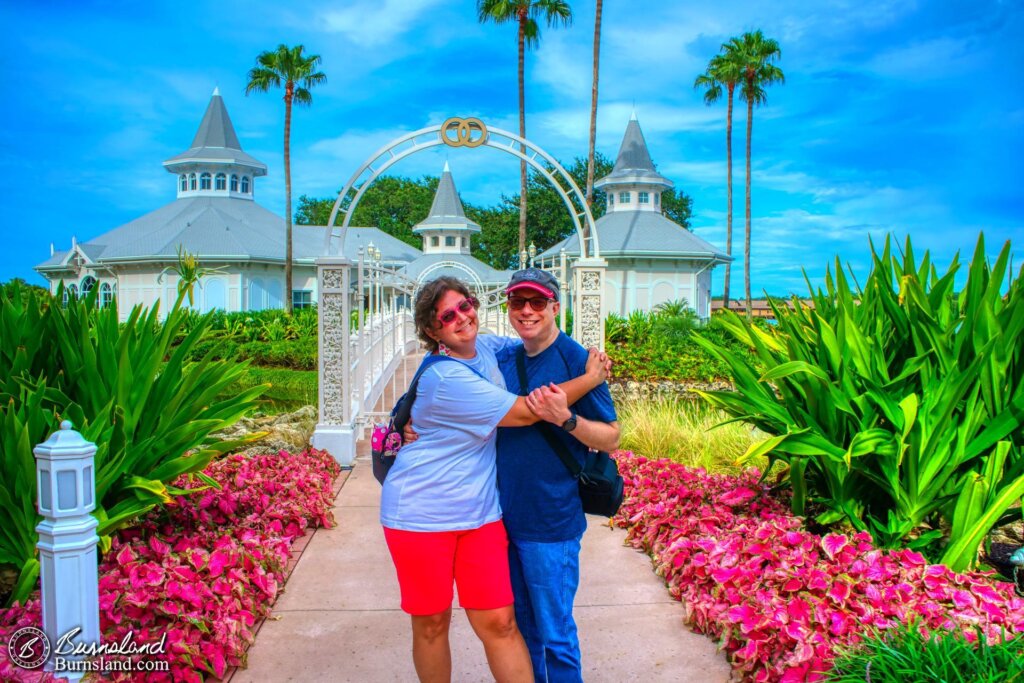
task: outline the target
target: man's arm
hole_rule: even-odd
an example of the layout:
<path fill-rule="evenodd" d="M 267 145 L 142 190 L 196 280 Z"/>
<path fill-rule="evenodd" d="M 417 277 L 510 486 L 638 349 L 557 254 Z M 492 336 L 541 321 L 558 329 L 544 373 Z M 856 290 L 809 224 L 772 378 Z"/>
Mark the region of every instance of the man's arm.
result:
<path fill-rule="evenodd" d="M 619 447 L 620 431 L 618 421 L 606 422 L 589 419 L 577 414 L 577 424 L 570 434 L 588 448 L 607 451 L 613 451 Z M 567 408 L 564 392 L 556 385 L 550 384 L 536 389 L 526 397 L 526 403 L 532 412 L 545 421 L 561 425 L 574 414 Z"/>

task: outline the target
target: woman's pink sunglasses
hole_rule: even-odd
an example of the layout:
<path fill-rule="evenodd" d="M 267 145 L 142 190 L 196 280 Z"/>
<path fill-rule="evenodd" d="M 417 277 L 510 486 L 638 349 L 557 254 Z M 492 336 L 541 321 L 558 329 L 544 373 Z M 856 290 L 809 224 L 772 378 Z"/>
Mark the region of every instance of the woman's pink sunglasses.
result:
<path fill-rule="evenodd" d="M 476 309 L 479 305 L 479 301 L 473 295 L 465 298 L 456 305 L 446 310 L 438 316 L 438 320 L 442 323 L 443 326 L 450 324 L 456 319 L 456 311 L 466 316 L 470 310 Z"/>

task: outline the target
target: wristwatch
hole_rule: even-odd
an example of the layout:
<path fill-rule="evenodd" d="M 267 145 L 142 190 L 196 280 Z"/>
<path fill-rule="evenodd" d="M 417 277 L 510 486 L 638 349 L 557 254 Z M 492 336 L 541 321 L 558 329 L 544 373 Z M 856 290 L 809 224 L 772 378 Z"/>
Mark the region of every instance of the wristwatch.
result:
<path fill-rule="evenodd" d="M 561 424 L 562 429 L 568 432 L 572 432 L 577 426 L 577 416 L 575 411 L 570 410 L 571 414 L 569 418 Z"/>

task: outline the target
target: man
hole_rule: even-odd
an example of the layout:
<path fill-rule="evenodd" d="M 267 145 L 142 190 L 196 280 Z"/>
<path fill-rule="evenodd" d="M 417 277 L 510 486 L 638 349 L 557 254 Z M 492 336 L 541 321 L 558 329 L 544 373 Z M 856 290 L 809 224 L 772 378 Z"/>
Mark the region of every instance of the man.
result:
<path fill-rule="evenodd" d="M 580 542 L 586 523 L 575 480 L 536 426 L 499 429 L 497 448 L 498 487 L 503 517 L 509 538 L 509 559 L 517 622 L 529 649 L 537 682 L 582 682 L 579 642 L 572 613 L 574 597 L 578 587 Z M 619 433 L 615 409 L 606 383 L 569 408 L 551 398 L 558 392 L 550 386 L 582 374 L 589 352 L 556 327 L 560 306 L 560 293 L 557 279 L 546 271 L 530 268 L 514 272 L 506 289 L 509 320 L 523 342 L 527 388 L 521 389 L 515 348 L 498 352 L 498 361 L 509 392 L 530 395 L 527 402 L 538 416 L 561 425 L 552 429 L 581 465 L 588 448 L 610 451 L 618 447 Z"/>

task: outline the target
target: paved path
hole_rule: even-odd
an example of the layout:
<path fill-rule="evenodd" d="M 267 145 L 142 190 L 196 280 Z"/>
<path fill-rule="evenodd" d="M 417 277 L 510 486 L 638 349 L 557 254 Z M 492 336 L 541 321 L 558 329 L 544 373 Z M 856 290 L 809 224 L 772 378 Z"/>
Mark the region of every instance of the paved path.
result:
<path fill-rule="evenodd" d="M 340 491 L 333 508 L 338 525 L 330 530 L 319 529 L 310 539 L 283 592 L 248 653 L 248 669 L 236 671 L 230 683 L 273 683 L 289 681 L 330 681 L 360 683 L 417 681 L 412 662 L 409 617 L 400 611 L 398 585 L 378 519 L 380 487 L 373 478 L 368 457 L 368 441 L 364 440 L 355 466 Z M 623 545 L 626 531 L 609 528 L 600 517 L 591 517 L 582 543 L 581 582 L 575 606 L 587 683 L 620 683 L 625 681 L 717 683 L 729 681 L 729 666 L 712 641 L 691 632 L 682 624 L 683 608 L 669 596 L 662 579 L 653 573 L 648 556 Z M 453 681 L 460 682 L 492 681 L 481 646 L 472 632 L 462 610 L 456 607 L 452 623 Z"/>

